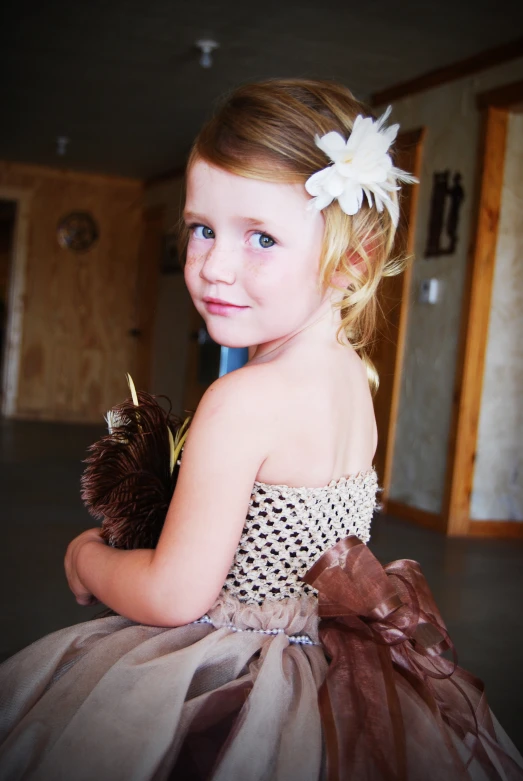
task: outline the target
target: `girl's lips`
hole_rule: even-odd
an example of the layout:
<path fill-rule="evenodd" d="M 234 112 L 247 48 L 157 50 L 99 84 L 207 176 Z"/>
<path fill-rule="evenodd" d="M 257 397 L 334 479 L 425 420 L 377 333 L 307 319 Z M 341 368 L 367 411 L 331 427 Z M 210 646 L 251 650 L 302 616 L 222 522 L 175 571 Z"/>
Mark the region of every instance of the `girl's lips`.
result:
<path fill-rule="evenodd" d="M 235 305 L 225 301 L 220 300 L 220 299 L 204 298 L 203 301 L 206 308 L 209 313 L 219 315 L 231 315 L 237 312 L 247 309 L 249 307 Z"/>

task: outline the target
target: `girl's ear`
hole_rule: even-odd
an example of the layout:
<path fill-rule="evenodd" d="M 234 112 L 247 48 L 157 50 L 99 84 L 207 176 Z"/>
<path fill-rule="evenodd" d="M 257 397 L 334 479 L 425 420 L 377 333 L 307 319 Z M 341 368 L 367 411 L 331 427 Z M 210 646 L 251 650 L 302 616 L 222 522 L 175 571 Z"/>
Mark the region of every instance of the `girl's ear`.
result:
<path fill-rule="evenodd" d="M 357 269 L 364 264 L 364 262 L 360 254 L 353 250 L 349 250 L 347 253 L 347 260 L 349 265 Z"/>
<path fill-rule="evenodd" d="M 352 278 L 349 271 L 336 270 L 331 278 L 331 285 L 337 288 L 347 288 L 352 282 Z M 363 262 L 361 256 L 353 250 L 349 250 L 346 254 L 348 267 L 357 269 Z"/>
<path fill-rule="evenodd" d="M 338 289 L 342 288 L 347 289 L 351 281 L 350 275 L 344 272 L 340 271 L 336 271 L 332 276 L 330 282 L 331 286 Z"/>

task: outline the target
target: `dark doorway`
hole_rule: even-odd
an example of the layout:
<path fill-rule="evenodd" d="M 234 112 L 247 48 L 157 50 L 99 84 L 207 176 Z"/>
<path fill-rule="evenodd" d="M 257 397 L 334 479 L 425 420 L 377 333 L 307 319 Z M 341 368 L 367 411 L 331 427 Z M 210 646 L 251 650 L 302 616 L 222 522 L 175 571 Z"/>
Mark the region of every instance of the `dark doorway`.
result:
<path fill-rule="evenodd" d="M 10 275 L 11 271 L 14 239 L 14 232 L 16 216 L 16 202 L 0 199 L 0 377 L 4 377 L 7 327 Z M 0 401 L 3 391 L 3 382 L 0 386 Z"/>

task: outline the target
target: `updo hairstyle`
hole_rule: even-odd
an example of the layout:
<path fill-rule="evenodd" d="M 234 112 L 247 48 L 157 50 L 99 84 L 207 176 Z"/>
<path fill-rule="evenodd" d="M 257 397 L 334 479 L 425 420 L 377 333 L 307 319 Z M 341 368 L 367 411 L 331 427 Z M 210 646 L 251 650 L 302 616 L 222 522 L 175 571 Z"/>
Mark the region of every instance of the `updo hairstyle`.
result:
<path fill-rule="evenodd" d="M 331 162 L 315 143 L 315 136 L 337 131 L 347 140 L 357 115 L 372 116 L 371 112 L 353 96 L 349 89 L 335 82 L 298 79 L 278 79 L 243 85 L 236 89 L 223 101 L 214 115 L 204 126 L 193 144 L 187 170 L 198 158 L 234 174 L 263 181 L 304 184 L 310 176 Z M 320 263 L 320 283 L 325 290 L 331 284 L 333 274 L 342 274 L 348 281 L 338 304 L 341 310 L 340 338 L 342 331 L 366 363 L 370 384 L 377 388 L 377 375 L 367 355 L 367 350 L 374 336 L 377 314 L 377 288 L 382 277 L 391 276 L 402 270 L 403 262 L 390 259 L 396 228 L 387 210 L 380 211 L 364 202 L 356 215 L 348 217 L 335 200 L 322 211 L 325 220 L 324 243 Z M 182 250 L 186 247 L 188 235 L 187 231 L 181 236 Z"/>

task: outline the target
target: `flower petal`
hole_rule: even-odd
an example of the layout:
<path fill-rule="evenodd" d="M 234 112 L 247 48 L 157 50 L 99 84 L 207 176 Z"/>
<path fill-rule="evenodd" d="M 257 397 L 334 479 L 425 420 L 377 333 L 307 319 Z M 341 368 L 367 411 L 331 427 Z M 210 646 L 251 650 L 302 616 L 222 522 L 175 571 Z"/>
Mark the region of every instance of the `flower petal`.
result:
<path fill-rule="evenodd" d="M 419 183 L 419 179 L 413 175 L 396 167 L 391 167 L 391 174 L 397 179 L 406 183 Z"/>
<path fill-rule="evenodd" d="M 323 193 L 310 200 L 307 205 L 309 209 L 314 208 L 320 211 L 327 207 L 334 200 L 333 196 L 332 196 L 327 193 Z"/>
<path fill-rule="evenodd" d="M 329 178 L 331 167 L 329 166 L 313 174 L 306 180 L 305 187 L 308 193 L 313 196 L 318 195 L 323 191 L 324 184 Z"/>
<path fill-rule="evenodd" d="M 359 210 L 365 196 L 370 207 L 374 206 L 381 213 L 386 207 L 395 225 L 399 218 L 399 208 L 395 198 L 390 196 L 400 188 L 399 182 L 414 183 L 418 179 L 407 172 L 394 167 L 388 151 L 398 132 L 398 123 L 385 128 L 385 123 L 392 110 L 390 106 L 376 121 L 371 117 L 357 116 L 347 142 L 340 133 L 333 131 L 315 139 L 317 145 L 333 163 L 309 177 L 305 185 L 307 192 L 314 197 L 308 205 L 321 210 L 337 198 L 342 209 L 346 214 L 353 215 Z"/>
<path fill-rule="evenodd" d="M 372 193 L 371 192 L 367 187 L 363 186 L 362 188 L 367 198 L 368 203 L 369 207 L 372 207 L 373 205 Z"/>
<path fill-rule="evenodd" d="M 346 142 L 342 135 L 336 131 L 332 131 L 321 137 L 316 136 L 315 141 L 316 144 L 331 160 L 336 161 L 339 155 L 345 151 L 346 147 Z"/>
<path fill-rule="evenodd" d="M 351 216 L 355 215 L 361 207 L 363 196 L 363 191 L 361 187 L 357 186 L 355 187 L 346 188 L 344 192 L 339 196 L 338 201 L 342 210 L 348 215 Z"/>
<path fill-rule="evenodd" d="M 392 221 L 395 227 L 397 227 L 399 220 L 399 207 L 397 203 L 389 199 L 385 202 L 385 206 L 389 212 Z"/>
<path fill-rule="evenodd" d="M 324 187 L 325 191 L 332 195 L 333 197 L 337 197 L 343 192 L 345 188 L 347 183 L 347 179 L 338 173 L 335 168 L 330 168 L 330 176 L 325 180 Z"/>
<path fill-rule="evenodd" d="M 390 197 L 384 188 L 381 187 L 377 182 L 372 185 L 368 185 L 368 187 L 373 193 L 375 197 L 384 200 L 388 199 Z"/>
<path fill-rule="evenodd" d="M 389 105 L 385 112 L 380 116 L 376 122 L 376 128 L 379 132 L 383 126 L 386 121 L 390 115 L 392 111 L 392 105 Z"/>

